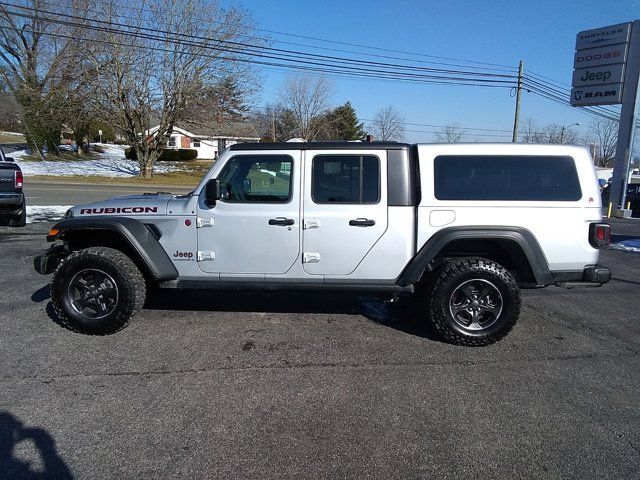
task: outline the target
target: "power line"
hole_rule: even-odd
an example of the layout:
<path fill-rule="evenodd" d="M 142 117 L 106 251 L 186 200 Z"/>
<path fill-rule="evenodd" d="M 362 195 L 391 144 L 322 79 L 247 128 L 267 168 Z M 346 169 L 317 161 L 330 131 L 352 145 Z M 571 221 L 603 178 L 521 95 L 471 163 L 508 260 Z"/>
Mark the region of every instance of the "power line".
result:
<path fill-rule="evenodd" d="M 530 77 L 526 80 L 535 84 L 539 87 L 544 88 L 560 96 L 569 97 L 571 92 L 569 89 L 561 87 L 555 87 L 542 80 L 538 80 Z M 603 106 L 593 106 L 587 108 L 595 109 L 607 114 L 614 115 L 620 115 L 614 109 Z"/>
<path fill-rule="evenodd" d="M 279 44 L 283 44 L 342 53 L 348 53 L 362 56 L 414 62 L 425 64 L 441 65 L 481 70 L 499 71 L 514 74 L 515 72 L 514 67 L 503 66 L 506 68 L 485 67 L 428 61 L 387 55 L 376 54 L 359 52 L 351 50 L 339 49 L 279 40 L 274 40 Z M 122 10 L 152 12 L 150 9 L 139 8 L 113 2 L 112 5 L 121 7 Z M 67 7 L 68 5 L 45 0 L 40 0 L 40 3 L 46 4 L 58 7 Z M 488 64 L 461 59 L 452 58 L 451 60 L 455 61 L 477 63 L 485 65 L 495 65 L 501 67 L 501 64 Z M 414 55 L 448 59 L 450 57 L 440 57 L 421 54 L 397 51 L 407 55 Z M 247 30 L 255 30 L 297 36 L 280 32 L 275 32 L 247 26 Z M 168 21 L 154 20 L 154 24 L 167 25 L 173 25 Z M 135 20 L 139 20 L 139 17 L 134 17 L 118 14 L 120 18 Z M 266 41 L 271 40 L 265 37 L 259 37 L 246 35 L 246 37 Z M 104 13 L 87 8 L 87 12 L 98 14 Z M 321 41 L 332 43 L 343 43 L 325 39 L 321 39 Z M 366 48 L 377 50 L 379 48 L 367 46 Z M 225 24 L 222 22 L 214 22 L 216 24 Z M 381 49 L 380 50 L 385 51 L 388 49 Z"/>
<path fill-rule="evenodd" d="M 536 87 L 532 86 L 527 86 L 526 88 L 529 92 L 560 104 L 566 107 L 573 109 L 566 101 L 566 99 L 559 98 L 540 89 Z M 597 111 L 592 110 L 582 109 L 581 111 L 604 118 L 615 121 L 617 121 L 616 118 Z"/>
<path fill-rule="evenodd" d="M 131 36 L 153 40 L 219 50 L 231 53 L 310 65 L 344 69 L 348 65 L 349 69 L 361 72 L 378 74 L 383 73 L 388 74 L 392 73 L 396 77 L 412 77 L 445 81 L 469 82 L 493 84 L 509 84 L 511 75 L 430 68 L 353 59 L 251 45 L 245 43 L 166 31 L 139 26 L 133 27 L 117 22 L 91 19 L 87 20 L 81 17 L 39 9 L 38 11 L 30 7 L 26 7 L 0 2 L 1 5 L 11 6 L 30 11 L 69 18 L 76 20 L 92 22 L 98 26 L 70 21 L 66 21 L 51 17 L 43 17 L 17 12 L 8 12 L 14 15 L 35 20 L 36 19 L 77 28 Z M 201 40 L 223 44 L 224 47 L 182 40 L 179 38 Z M 399 72 L 398 69 L 409 70 L 413 72 L 428 72 L 420 73 Z M 136 30 L 118 30 L 122 27 Z M 159 32 L 167 36 L 163 38 L 158 35 Z M 98 25 L 107 25 L 110 27 L 103 27 Z M 146 34 L 139 31 L 152 32 Z M 388 69 L 395 69 L 390 73 Z M 386 70 L 380 71 L 373 68 Z"/>
<path fill-rule="evenodd" d="M 323 74 L 339 74 L 345 76 L 351 76 L 355 78 L 381 79 L 438 85 L 471 86 L 476 86 L 500 88 L 508 88 L 508 85 L 496 85 L 456 81 L 456 78 L 438 77 L 431 79 L 421 75 L 403 73 L 399 74 L 393 74 L 389 72 L 380 72 L 376 73 L 369 71 L 352 72 L 342 69 L 338 66 L 324 65 L 315 66 L 278 63 L 233 57 L 226 57 L 202 53 L 198 53 L 199 56 L 234 62 L 247 63 L 265 66 L 273 66 Z M 143 47 L 132 43 L 128 44 L 119 42 L 54 33 L 42 30 L 38 31 L 31 30 L 42 35 L 75 40 L 83 40 L 115 46 L 134 48 L 142 48 L 146 50 L 157 51 L 168 53 L 174 53 L 171 49 L 147 45 Z M 128 32 L 114 32 L 120 35 L 125 33 L 136 38 L 158 39 L 145 34 L 132 34 Z M 190 46 L 190 42 L 183 42 L 167 41 L 167 43 Z M 17 31 L 17 28 L 0 26 L 0 29 Z M 93 30 L 105 32 L 110 30 L 103 28 L 93 28 Z"/>
<path fill-rule="evenodd" d="M 573 109 L 567 101 L 568 95 L 558 93 L 535 84 L 526 82 L 526 88 L 533 93 L 545 95 L 548 99 L 555 100 L 556 102 Z M 617 120 L 617 113 L 605 109 L 594 107 L 582 107 L 581 111 L 614 120 Z"/>
<path fill-rule="evenodd" d="M 241 42 L 233 42 L 192 35 L 181 34 L 143 27 L 134 27 L 123 24 L 98 20 L 87 20 L 98 25 L 66 21 L 51 17 L 30 15 L 17 12 L 8 12 L 20 17 L 105 33 L 164 42 L 176 45 L 192 46 L 234 54 L 280 61 L 289 63 L 279 63 L 232 57 L 202 54 L 202 56 L 232 61 L 250 63 L 264 66 L 322 73 L 357 78 L 386 81 L 407 81 L 432 84 L 495 87 L 510 87 L 515 82 L 508 80 L 495 80 L 495 78 L 515 78 L 509 75 L 442 69 L 367 61 L 258 46 Z M 561 103 L 567 106 L 565 102 L 553 88 L 542 86 L 534 79 L 526 79 L 532 92 L 544 98 Z M 118 42 L 72 36 L 43 31 L 42 35 L 47 35 L 78 40 L 86 40 L 120 46 L 134 48 L 138 45 Z M 86 22 L 85 18 L 42 10 L 1 2 L 0 4 L 38 13 L 53 14 Z M 183 39 L 191 39 L 198 39 L 233 45 L 230 47 L 217 47 Z M 390 68 L 430 72 L 430 74 L 420 74 L 407 72 L 389 71 Z M 586 112 L 610 118 L 615 112 L 603 113 L 585 109 Z M 172 50 L 146 45 L 146 49 L 168 52 Z M 375 67 L 383 70 L 353 66 L 354 64 Z M 112 26 L 137 29 L 133 31 L 113 28 Z M 310 58 L 326 60 L 323 62 L 306 60 Z M 167 37 L 161 37 L 156 33 L 164 33 Z M 154 33 L 142 33 L 138 30 L 149 31 Z M 9 27 L 1 27 L 5 29 L 16 30 Z M 109 27 L 98 26 L 102 24 Z"/>
<path fill-rule="evenodd" d="M 377 47 L 369 45 L 359 44 L 301 35 L 247 26 L 246 29 L 279 35 L 316 41 L 331 44 L 349 46 L 376 51 L 381 51 L 417 57 L 432 58 L 461 62 L 477 65 L 484 65 L 488 67 L 477 67 L 470 65 L 461 65 L 438 62 L 432 62 L 381 55 L 368 54 L 346 50 L 335 49 L 279 40 L 276 41 L 280 43 L 319 49 L 379 57 L 384 58 L 416 61 L 420 63 L 440 64 L 450 66 L 459 66 L 467 68 L 498 70 L 514 73 L 514 69 L 512 66 L 495 63 L 482 62 L 471 60 L 442 56 Z M 111 2 L 111 6 L 117 6 L 125 10 L 139 12 L 139 11 L 153 13 L 151 9 L 141 7 L 139 8 L 116 2 Z M 41 0 L 41 3 L 62 7 L 65 7 L 69 5 L 43 0 Z M 224 22 L 211 21 L 211 23 L 224 25 Z M 168 25 L 168 22 L 155 21 L 153 22 Z M 134 18 L 132 17 L 126 17 L 121 15 L 122 18 Z"/>
<path fill-rule="evenodd" d="M 566 102 L 566 100 L 571 94 L 570 90 L 563 87 L 555 87 L 551 85 L 543 80 L 538 80 L 530 76 L 525 80 L 529 83 L 534 85 L 539 89 L 544 91 L 557 97 L 562 101 Z M 592 106 L 590 107 L 581 107 L 581 110 L 586 112 L 599 114 L 607 116 L 617 120 L 620 114 L 619 112 L 612 108 L 603 106 Z"/>
<path fill-rule="evenodd" d="M 454 127 L 458 128 L 461 134 L 466 136 L 511 137 L 512 129 L 493 129 L 472 127 L 456 124 L 450 124 L 446 125 L 440 124 L 433 124 L 419 123 L 403 121 L 398 122 L 403 125 L 428 127 L 435 128 L 445 128 Z M 253 107 L 246 111 L 262 114 L 269 113 L 279 109 L 272 107 Z M 521 128 L 518 133 L 548 134 L 548 131 L 534 131 L 526 130 Z M 444 132 L 441 131 L 407 130 L 405 131 L 439 134 Z M 367 123 L 372 123 L 376 120 L 365 118 L 358 118 L 359 121 Z M 485 132 L 491 132 L 490 134 L 476 133 L 476 131 Z M 501 134 L 493 135 L 498 132 L 504 132 Z"/>

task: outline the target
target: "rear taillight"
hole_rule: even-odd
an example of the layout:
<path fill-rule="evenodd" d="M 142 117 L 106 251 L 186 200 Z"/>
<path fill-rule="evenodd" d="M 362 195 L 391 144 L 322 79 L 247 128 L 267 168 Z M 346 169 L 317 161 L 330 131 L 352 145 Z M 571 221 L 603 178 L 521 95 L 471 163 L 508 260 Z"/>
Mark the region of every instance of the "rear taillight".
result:
<path fill-rule="evenodd" d="M 21 171 L 15 171 L 15 188 L 23 188 L 23 175 Z"/>
<path fill-rule="evenodd" d="M 610 238 L 611 226 L 605 223 L 591 223 L 589 230 L 589 241 L 591 245 L 595 248 L 604 248 L 608 246 L 610 242 Z"/>

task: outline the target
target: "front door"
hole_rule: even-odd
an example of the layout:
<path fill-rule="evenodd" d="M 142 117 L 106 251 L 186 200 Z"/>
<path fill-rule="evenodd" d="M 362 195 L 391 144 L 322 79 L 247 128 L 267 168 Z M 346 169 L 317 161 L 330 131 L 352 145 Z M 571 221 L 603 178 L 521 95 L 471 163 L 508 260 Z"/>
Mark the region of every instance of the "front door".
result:
<path fill-rule="evenodd" d="M 295 264 L 300 252 L 300 150 L 283 154 L 274 153 L 266 154 L 239 153 L 228 160 L 218 177 L 221 183 L 222 198 L 212 209 L 206 206 L 201 195 L 198 214 L 198 266 L 204 272 L 234 275 L 251 274 L 284 274 Z"/>
<path fill-rule="evenodd" d="M 309 274 L 345 276 L 352 273 L 387 229 L 387 210 L 386 165 L 387 155 L 385 150 L 343 151 L 307 151 L 305 157 L 305 170 L 303 210 L 303 268 Z"/>

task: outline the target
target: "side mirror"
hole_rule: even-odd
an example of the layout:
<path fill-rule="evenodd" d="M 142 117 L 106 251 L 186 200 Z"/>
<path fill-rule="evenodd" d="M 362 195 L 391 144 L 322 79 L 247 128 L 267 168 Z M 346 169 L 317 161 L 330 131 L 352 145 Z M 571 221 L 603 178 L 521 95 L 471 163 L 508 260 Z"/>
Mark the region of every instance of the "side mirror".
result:
<path fill-rule="evenodd" d="M 12 157 L 5 157 L 5 161 L 10 162 L 15 162 L 14 158 Z"/>
<path fill-rule="evenodd" d="M 215 206 L 216 201 L 221 198 L 221 190 L 220 181 L 217 179 L 210 179 L 205 186 L 205 198 L 204 203 L 209 207 Z"/>

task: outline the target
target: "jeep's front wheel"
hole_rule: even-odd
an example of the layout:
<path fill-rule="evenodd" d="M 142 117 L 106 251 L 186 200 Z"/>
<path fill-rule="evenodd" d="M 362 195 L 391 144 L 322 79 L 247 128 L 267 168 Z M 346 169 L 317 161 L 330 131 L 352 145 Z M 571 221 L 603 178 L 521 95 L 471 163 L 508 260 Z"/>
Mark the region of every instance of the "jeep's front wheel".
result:
<path fill-rule="evenodd" d="M 497 263 L 487 259 L 475 257 L 453 259 L 446 262 L 436 273 L 428 293 L 429 311 L 430 317 L 436 328 L 448 342 L 461 345 L 474 346 L 485 346 L 500 340 L 513 328 L 519 316 L 521 300 L 517 282 L 510 272 Z"/>
<path fill-rule="evenodd" d="M 91 334 L 102 335 L 114 333 L 125 327 L 128 322 L 143 306 L 146 293 L 144 277 L 130 258 L 119 250 L 103 247 L 91 247 L 73 253 L 63 260 L 55 272 L 51 284 L 52 306 L 63 325 L 75 331 Z"/>

